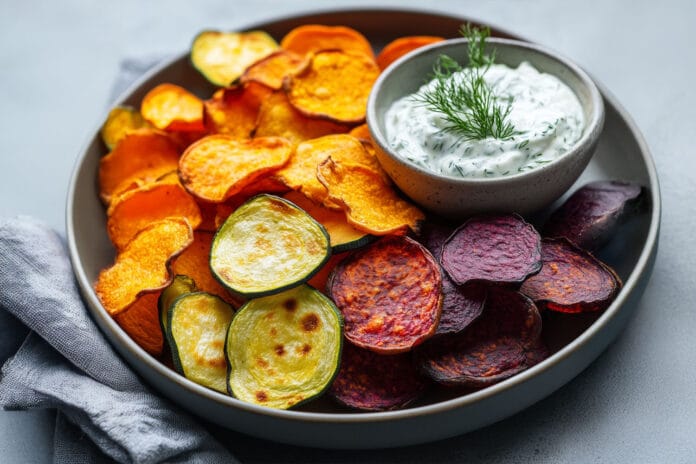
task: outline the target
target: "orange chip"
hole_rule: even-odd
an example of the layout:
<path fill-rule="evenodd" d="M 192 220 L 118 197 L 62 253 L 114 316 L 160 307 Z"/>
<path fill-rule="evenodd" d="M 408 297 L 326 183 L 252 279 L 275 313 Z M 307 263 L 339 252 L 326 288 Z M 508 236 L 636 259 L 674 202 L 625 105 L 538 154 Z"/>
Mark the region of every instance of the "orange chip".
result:
<path fill-rule="evenodd" d="M 350 245 L 369 241 L 364 240 L 367 236 L 365 232 L 357 229 L 347 222 L 345 214 L 341 211 L 332 210 L 314 202 L 301 193 L 296 191 L 292 191 L 283 196 L 284 198 L 294 203 L 306 212 L 324 227 L 329 235 L 330 240 L 330 244 L 334 253 Z"/>
<path fill-rule="evenodd" d="M 158 358 L 163 353 L 164 340 L 159 320 L 158 298 L 159 298 L 161 291 L 153 293 L 148 293 L 141 296 L 125 310 L 115 316 L 115 320 L 124 331 L 142 348 L 150 354 Z"/>
<path fill-rule="evenodd" d="M 127 134 L 115 147 L 110 153 L 100 160 L 99 176 L 100 196 L 107 204 L 113 195 L 144 183 L 150 182 L 171 171 L 176 171 L 180 152 L 176 143 L 167 134 L 147 129 L 141 129 Z"/>
<path fill-rule="evenodd" d="M 217 203 L 208 202 L 200 199 L 196 198 L 196 201 L 199 207 L 201 214 L 201 222 L 196 230 L 199 231 L 215 232 L 217 230 L 217 226 L 215 221 L 217 213 Z"/>
<path fill-rule="evenodd" d="M 178 183 L 166 181 L 148 184 L 135 190 L 131 190 L 115 198 L 107 212 L 107 229 L 110 239 L 118 250 L 123 249 L 127 244 L 138 232 L 154 222 L 171 217 L 185 218 L 194 229 L 198 227 L 202 220 L 200 210 L 194 198 Z"/>
<path fill-rule="evenodd" d="M 398 38 L 387 44 L 377 56 L 376 61 L 380 69 L 383 70 L 400 57 L 420 47 L 445 40 L 443 37 L 433 36 L 407 36 Z"/>
<path fill-rule="evenodd" d="M 367 102 L 372 86 L 380 71 L 375 62 L 363 54 L 336 50 L 323 50 L 313 55 L 309 65 L 297 74 L 285 79 L 284 88 L 293 107 L 307 116 L 323 118 L 342 123 L 364 123 Z"/>
<path fill-rule="evenodd" d="M 170 283 L 173 277 L 169 269 L 169 262 L 192 243 L 194 237 L 192 229 L 187 220 L 179 218 L 170 218 L 150 225 L 138 233 L 117 256 L 114 265 L 100 272 L 94 289 L 107 312 L 113 316 L 123 312 L 142 295 L 155 292 L 164 288 Z"/>
<path fill-rule="evenodd" d="M 227 88 L 218 92 L 210 99 L 204 102 L 206 124 L 212 133 L 218 133 L 227 134 L 236 138 L 249 138 L 256 124 L 261 102 L 271 91 L 262 85 L 253 82 L 247 85 Z"/>
<path fill-rule="evenodd" d="M 370 141 L 372 140 L 368 125 L 365 123 L 352 128 L 349 134 L 358 139 L 362 142 L 365 141 Z"/>
<path fill-rule="evenodd" d="M 111 109 L 107 118 L 101 129 L 100 134 L 103 141 L 108 149 L 112 150 L 120 140 L 124 138 L 129 133 L 138 129 L 151 127 L 149 123 L 145 121 L 139 111 L 132 107 L 128 106 L 118 106 Z"/>
<path fill-rule="evenodd" d="M 352 224 L 359 229 L 375 235 L 380 235 L 406 233 L 408 228 L 414 231 L 418 231 L 425 216 L 416 206 L 400 198 L 394 190 L 382 180 L 378 174 L 362 165 L 341 164 L 329 158 L 319 166 L 318 177 L 321 183 L 327 188 L 329 199 L 342 205 L 346 214 L 348 222 Z"/>
<path fill-rule="evenodd" d="M 297 27 L 287 33 L 282 39 L 280 44 L 281 48 L 301 54 L 306 54 L 327 49 L 337 49 L 347 51 L 360 52 L 374 60 L 374 55 L 372 47 L 370 43 L 365 36 L 356 30 L 345 26 L 330 26 L 315 24 L 310 24 Z"/>
<path fill-rule="evenodd" d="M 312 119 L 302 114 L 291 105 L 285 93 L 279 91 L 272 94 L 262 103 L 253 136 L 276 136 L 288 138 L 294 145 L 303 141 L 334 133 L 342 133 L 348 130 L 347 126 L 320 119 Z"/>
<path fill-rule="evenodd" d="M 255 82 L 275 90 L 281 89 L 284 77 L 293 74 L 302 69 L 307 65 L 307 57 L 287 50 L 278 50 L 272 54 L 258 61 L 249 67 L 240 78 L 240 82 L 245 83 Z"/>
<path fill-rule="evenodd" d="M 170 131 L 205 131 L 203 120 L 203 102 L 198 97 L 182 87 L 174 84 L 164 83 L 153 88 L 146 94 L 141 103 L 141 113 L 143 117 L 157 128 Z"/>
<path fill-rule="evenodd" d="M 340 262 L 347 256 L 344 254 L 333 254 L 329 259 L 322 267 L 307 283 L 311 286 L 323 292 L 326 292 L 326 285 L 329 277 L 332 271 L 336 266 Z"/>
<path fill-rule="evenodd" d="M 362 144 L 354 137 L 347 134 L 333 134 L 305 141 L 298 145 L 289 163 L 276 174 L 290 188 L 301 192 L 313 201 L 335 209 L 337 205 L 327 202 L 327 191 L 317 178 L 317 168 L 324 161 L 330 157 L 339 162 L 354 164 L 361 164 L 381 175 L 381 167 L 375 158 L 365 151 Z"/>
<path fill-rule="evenodd" d="M 261 137 L 250 140 L 238 140 L 223 134 L 209 135 L 189 146 L 179 160 L 179 174 L 185 188 L 200 199 L 213 202 L 222 202 L 239 192 L 262 176 L 280 168 L 288 161 L 292 152 L 292 145 L 287 139 L 276 137 Z"/>
<path fill-rule="evenodd" d="M 192 279 L 196 284 L 199 291 L 207 292 L 219 296 L 236 308 L 239 307 L 241 302 L 228 292 L 221 285 L 212 275 L 209 263 L 211 246 L 214 235 L 214 233 L 197 230 L 194 233 L 194 239 L 192 244 L 178 256 L 173 260 L 171 265 L 172 273 L 176 275 L 185 275 Z"/>

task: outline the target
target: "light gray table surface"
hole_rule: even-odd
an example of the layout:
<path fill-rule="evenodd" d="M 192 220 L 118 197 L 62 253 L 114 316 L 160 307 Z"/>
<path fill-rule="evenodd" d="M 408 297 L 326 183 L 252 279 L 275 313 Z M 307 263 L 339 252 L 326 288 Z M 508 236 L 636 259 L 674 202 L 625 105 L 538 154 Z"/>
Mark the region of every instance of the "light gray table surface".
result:
<path fill-rule="evenodd" d="M 623 333 L 588 369 L 548 398 L 519 414 L 481 430 L 435 443 L 391 450 L 344 452 L 304 449 L 266 442 L 211 427 L 243 462 L 489 462 L 696 463 L 696 298 L 696 250 L 694 235 L 696 225 L 696 156 L 692 139 L 696 134 L 695 43 L 696 1 L 589 1 L 561 2 L 553 0 L 421 1 L 306 1 L 238 0 L 156 1 L 121 0 L 112 2 L 73 0 L 57 2 L 0 0 L 0 216 L 23 214 L 40 218 L 63 234 L 66 191 L 76 157 L 105 114 L 122 59 L 179 53 L 187 49 L 194 34 L 204 28 L 236 29 L 254 22 L 320 9 L 380 6 L 427 10 L 468 16 L 503 28 L 554 48 L 575 59 L 610 91 L 634 119 L 651 148 L 661 184 L 663 210 L 660 246 L 653 274 L 640 303 Z M 51 462 L 53 412 L 0 412 L 0 463 Z"/>

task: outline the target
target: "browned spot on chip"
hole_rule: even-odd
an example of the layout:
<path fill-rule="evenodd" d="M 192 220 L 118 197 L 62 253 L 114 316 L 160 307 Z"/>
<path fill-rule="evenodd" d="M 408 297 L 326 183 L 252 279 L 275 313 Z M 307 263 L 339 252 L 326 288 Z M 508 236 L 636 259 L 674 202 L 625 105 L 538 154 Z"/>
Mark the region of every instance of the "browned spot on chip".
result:
<path fill-rule="evenodd" d="M 319 327 L 320 321 L 317 315 L 311 312 L 302 318 L 301 323 L 303 330 L 308 332 L 315 331 Z"/>
<path fill-rule="evenodd" d="M 255 395 L 257 401 L 262 403 L 267 401 L 268 397 L 266 392 L 262 391 L 257 391 Z"/>
<path fill-rule="evenodd" d="M 283 306 L 287 311 L 292 312 L 296 310 L 298 305 L 297 300 L 290 298 L 292 299 L 288 299 L 283 302 Z"/>
<path fill-rule="evenodd" d="M 274 346 L 274 352 L 277 354 L 275 355 L 281 356 L 285 354 L 285 349 L 283 345 L 282 344 L 278 344 Z"/>

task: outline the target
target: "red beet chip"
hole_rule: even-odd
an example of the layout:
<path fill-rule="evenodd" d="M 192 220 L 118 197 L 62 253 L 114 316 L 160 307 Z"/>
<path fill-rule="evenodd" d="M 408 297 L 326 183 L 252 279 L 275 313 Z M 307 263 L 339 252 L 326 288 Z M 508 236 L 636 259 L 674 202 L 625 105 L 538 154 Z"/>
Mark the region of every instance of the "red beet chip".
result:
<path fill-rule="evenodd" d="M 609 306 L 622 286 L 621 280 L 614 271 L 587 251 L 580 248 L 564 238 L 558 239 L 543 239 L 542 244 L 542 254 L 543 266 L 539 273 L 528 278 L 521 287 L 520 291 L 535 301 L 539 308 L 568 313 L 575 313 L 604 310 Z"/>
<path fill-rule="evenodd" d="M 539 339 L 531 348 L 527 349 L 526 354 L 526 363 L 527 367 L 531 367 L 543 361 L 550 356 L 550 352 L 547 346 L 543 341 L 544 340 Z"/>
<path fill-rule="evenodd" d="M 507 215 L 481 216 L 470 219 L 462 225 L 448 238 L 443 247 L 441 262 L 442 266 L 455 283 L 461 285 L 471 281 L 476 281 L 497 284 L 521 284 L 528 276 L 537 273 L 541 267 L 540 237 L 534 227 L 515 214 Z"/>
<path fill-rule="evenodd" d="M 545 225 L 543 231 L 544 237 L 564 237 L 584 249 L 595 250 L 607 242 L 616 227 L 634 213 L 641 201 L 642 188 L 635 184 L 617 181 L 597 181 L 585 185 L 572 194 L 561 206 L 552 213 Z"/>
<path fill-rule="evenodd" d="M 434 334 L 440 318 L 442 302 L 442 277 L 440 267 L 428 250 L 413 239 L 403 236 L 386 236 L 347 257 L 336 266 L 330 275 L 327 287 L 330 296 L 343 314 L 346 338 L 355 345 L 381 353 L 390 354 L 408 351 Z"/>
<path fill-rule="evenodd" d="M 436 331 L 436 335 L 458 333 L 462 331 L 481 315 L 486 298 L 486 290 L 484 286 L 474 283 L 458 286 L 447 276 L 443 274 L 442 286 L 443 300 L 442 313 L 439 324 Z"/>
<path fill-rule="evenodd" d="M 329 395 L 342 404 L 352 408 L 368 411 L 378 411 L 391 410 L 405 407 L 421 396 L 427 388 L 429 382 L 419 372 L 413 361 L 412 353 L 403 353 L 392 355 L 383 355 L 345 343 L 343 349 L 340 369 L 329 390 Z"/>
<path fill-rule="evenodd" d="M 528 352 L 536 349 L 541 331 L 542 323 L 537 307 L 531 300 L 518 292 L 499 287 L 489 288 L 484 313 L 462 333 L 431 340 L 418 349 L 417 357 L 424 372 L 435 381 L 446 385 L 479 388 L 494 384 L 528 368 L 536 356 L 528 357 Z"/>

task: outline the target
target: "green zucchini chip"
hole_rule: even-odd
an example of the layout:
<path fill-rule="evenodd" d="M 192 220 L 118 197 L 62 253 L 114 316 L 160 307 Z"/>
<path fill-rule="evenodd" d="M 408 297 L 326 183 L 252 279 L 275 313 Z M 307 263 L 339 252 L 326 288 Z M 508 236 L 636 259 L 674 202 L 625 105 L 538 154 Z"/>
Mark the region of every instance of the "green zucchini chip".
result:
<path fill-rule="evenodd" d="M 215 295 L 203 292 L 184 294 L 175 300 L 168 312 L 168 325 L 167 336 L 172 353 L 173 363 L 178 372 L 196 383 L 221 392 L 226 393 L 227 366 L 224 350 L 226 335 L 235 310 L 223 300 Z"/>
<path fill-rule="evenodd" d="M 338 371 L 342 345 L 342 318 L 337 308 L 330 299 L 309 285 L 301 285 L 283 293 L 251 300 L 239 309 L 230 325 L 226 343 L 226 353 L 229 366 L 228 388 L 230 394 L 243 401 L 274 408 L 286 409 L 319 396 L 328 388 Z"/>
<path fill-rule="evenodd" d="M 246 202 L 227 218 L 216 234 L 211 247 L 210 266 L 214 276 L 224 285 L 237 294 L 251 298 L 279 293 L 307 281 L 320 269 L 330 256 L 331 252 L 329 237 L 324 227 L 294 203 L 273 195 L 263 194 L 254 197 Z"/>
<path fill-rule="evenodd" d="M 158 307 L 160 319 L 160 326 L 165 337 L 168 330 L 168 326 L 167 322 L 169 309 L 173 302 L 182 295 L 195 292 L 198 290 L 196 285 L 193 279 L 187 276 L 178 274 L 174 278 L 170 284 L 162 291 L 158 299 Z"/>
<path fill-rule="evenodd" d="M 215 85 L 225 87 L 232 85 L 235 80 L 241 76 L 248 66 L 278 50 L 280 45 L 268 34 L 262 31 L 234 32 L 228 32 L 205 30 L 196 36 L 191 47 L 190 56 L 192 64 L 208 81 Z"/>

